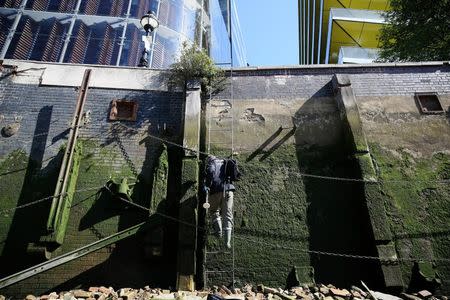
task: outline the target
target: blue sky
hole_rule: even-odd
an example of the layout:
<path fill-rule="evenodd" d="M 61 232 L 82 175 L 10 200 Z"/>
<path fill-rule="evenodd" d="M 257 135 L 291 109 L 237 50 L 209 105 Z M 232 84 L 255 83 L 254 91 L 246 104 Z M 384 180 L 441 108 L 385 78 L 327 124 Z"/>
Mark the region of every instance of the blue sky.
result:
<path fill-rule="evenodd" d="M 297 10 L 297 0 L 233 0 L 236 4 L 241 26 L 242 33 L 247 50 L 247 59 L 250 66 L 267 66 L 290 65 L 298 64 L 298 39 Z"/>

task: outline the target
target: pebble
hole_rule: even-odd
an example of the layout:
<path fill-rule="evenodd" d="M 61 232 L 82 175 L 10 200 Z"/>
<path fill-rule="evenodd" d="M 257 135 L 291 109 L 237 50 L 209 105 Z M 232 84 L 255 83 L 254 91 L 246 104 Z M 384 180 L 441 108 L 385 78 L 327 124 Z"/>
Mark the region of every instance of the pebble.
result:
<path fill-rule="evenodd" d="M 286 290 L 279 288 L 273 288 L 262 285 L 254 286 L 247 284 L 238 288 L 230 289 L 224 285 L 219 286 L 215 286 L 211 289 L 199 291 L 183 291 L 173 292 L 166 289 L 152 288 L 146 285 L 143 289 L 124 288 L 118 289 L 116 293 L 113 287 L 97 286 L 90 287 L 86 290 L 78 289 L 58 294 L 55 292 L 37 297 L 31 294 L 28 295 L 23 299 L 28 300 L 138 300 L 207 300 L 208 294 L 214 294 L 224 299 L 243 300 L 349 300 L 371 300 L 367 293 L 357 286 L 352 286 L 350 290 L 337 288 L 330 284 L 326 285 L 320 284 L 314 285 L 310 284 L 306 284 Z M 396 296 L 373 291 L 379 299 L 390 300 L 448 300 L 447 297 L 436 297 L 430 292 L 425 289 L 413 295 L 405 293 L 401 293 L 399 298 Z M 0 300 L 6 300 L 6 297 L 0 295 Z"/>
<path fill-rule="evenodd" d="M 432 296 L 432 293 L 426 290 L 421 290 L 423 291 L 420 291 L 417 293 L 420 297 L 425 298 Z"/>

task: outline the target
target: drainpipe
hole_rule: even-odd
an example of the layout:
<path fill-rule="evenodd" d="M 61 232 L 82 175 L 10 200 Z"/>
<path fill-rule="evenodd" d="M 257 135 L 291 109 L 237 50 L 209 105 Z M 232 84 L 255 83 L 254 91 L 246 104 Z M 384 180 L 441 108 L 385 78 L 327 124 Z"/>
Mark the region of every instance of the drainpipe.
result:
<path fill-rule="evenodd" d="M 78 0 L 74 11 L 72 17 L 71 21 L 70 26 L 66 35 L 64 43 L 63 48 L 60 55 L 59 61 L 61 64 L 64 60 L 65 54 L 69 45 L 73 30 L 77 17 L 81 3 L 81 0 Z"/>
<path fill-rule="evenodd" d="M 20 5 L 16 15 L 13 23 L 9 31 L 8 35 L 6 39 L 3 47 L 0 53 L 0 59 L 4 59 L 9 48 L 11 42 L 14 36 L 22 16 L 28 0 L 23 0 Z"/>
<path fill-rule="evenodd" d="M 119 66 L 123 50 L 124 42 L 126 35 L 127 28 L 129 20 L 131 9 L 132 0 L 129 0 L 127 11 L 125 17 L 123 29 L 122 34 L 120 38 L 121 41 L 120 41 L 118 54 L 116 64 L 116 66 Z"/>

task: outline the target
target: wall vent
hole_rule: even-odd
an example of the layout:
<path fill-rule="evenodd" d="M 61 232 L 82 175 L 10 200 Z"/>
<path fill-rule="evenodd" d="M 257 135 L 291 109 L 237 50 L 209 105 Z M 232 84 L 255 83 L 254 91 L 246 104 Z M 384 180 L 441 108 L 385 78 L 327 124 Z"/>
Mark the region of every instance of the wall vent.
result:
<path fill-rule="evenodd" d="M 136 101 L 130 100 L 113 100 L 111 103 L 109 118 L 110 121 L 117 121 L 121 120 L 126 121 L 136 121 L 137 117 L 138 104 Z"/>
<path fill-rule="evenodd" d="M 415 98 L 420 109 L 422 114 L 440 114 L 444 113 L 443 107 L 442 106 L 436 93 L 415 93 Z"/>

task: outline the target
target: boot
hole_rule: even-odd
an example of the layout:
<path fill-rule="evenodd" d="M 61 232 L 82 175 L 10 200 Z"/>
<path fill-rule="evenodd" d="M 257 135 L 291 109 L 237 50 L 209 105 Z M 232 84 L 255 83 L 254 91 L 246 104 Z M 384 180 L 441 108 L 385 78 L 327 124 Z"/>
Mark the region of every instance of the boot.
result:
<path fill-rule="evenodd" d="M 226 248 L 229 249 L 231 249 L 231 240 L 232 230 L 230 229 L 226 229 L 228 230 L 225 230 L 224 240 Z"/>
<path fill-rule="evenodd" d="M 216 237 L 221 238 L 223 233 L 222 232 L 222 223 L 220 218 L 217 218 L 213 220 L 213 222 L 212 227 L 213 225 L 214 234 Z"/>

